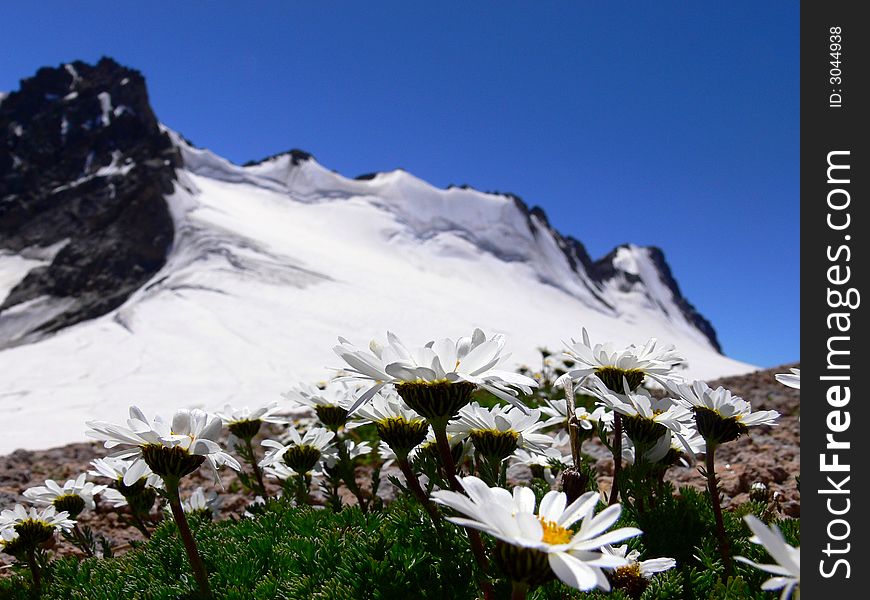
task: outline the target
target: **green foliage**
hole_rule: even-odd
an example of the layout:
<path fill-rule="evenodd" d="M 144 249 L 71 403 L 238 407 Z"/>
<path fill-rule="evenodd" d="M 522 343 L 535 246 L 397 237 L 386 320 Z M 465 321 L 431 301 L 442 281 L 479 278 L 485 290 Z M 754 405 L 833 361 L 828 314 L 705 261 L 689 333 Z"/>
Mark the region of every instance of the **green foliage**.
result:
<path fill-rule="evenodd" d="M 220 598 L 269 599 L 276 598 L 299 599 L 398 598 L 413 590 L 416 598 L 474 598 L 477 575 L 465 532 L 449 524 L 439 537 L 426 514 L 415 505 L 401 499 L 382 512 L 367 515 L 352 507 L 337 513 L 305 507 L 297 508 L 284 501 L 270 502 L 256 518 L 213 523 L 197 520 L 191 522 L 215 595 Z M 196 587 L 174 524 L 168 520 L 158 527 L 150 541 L 121 557 L 98 560 L 66 558 L 55 561 L 50 568 L 43 597 L 54 599 L 108 599 L 121 598 L 164 599 L 193 598 Z M 0 599 L 29 599 L 29 577 L 23 573 L 0 581 Z"/>
<path fill-rule="evenodd" d="M 689 488 L 683 488 L 678 495 L 664 494 L 657 498 L 657 503 L 639 513 L 630 509 L 625 510 L 623 518 L 644 531 L 643 540 L 646 551 L 642 558 L 665 557 L 674 558 L 678 564 L 692 564 L 696 562 L 694 556 L 696 547 L 701 546 L 706 537 L 713 540 L 714 518 L 707 496 Z"/>
<path fill-rule="evenodd" d="M 728 580 L 727 584 L 720 581 L 714 586 L 709 595 L 710 600 L 767 600 L 771 597 L 769 593 L 758 591 L 753 592 L 753 587 L 740 577 L 733 577 Z"/>
<path fill-rule="evenodd" d="M 628 541 L 629 546 L 640 551 L 642 560 L 658 557 L 671 557 L 677 561 L 677 569 L 656 575 L 640 599 L 685 598 L 689 599 L 712 598 L 739 600 L 769 599 L 772 595 L 760 591 L 760 586 L 770 575 L 739 562 L 734 562 L 735 575 L 726 584 L 722 582 L 723 570 L 718 540 L 715 535 L 715 522 L 708 494 L 686 487 L 675 494 L 669 493 L 658 496 L 655 505 L 638 512 L 636 507 L 627 506 L 617 526 L 636 526 L 644 532 L 643 536 Z M 743 556 L 760 563 L 773 562 L 761 546 L 748 542 L 751 533 L 742 519 L 745 514 L 769 515 L 769 507 L 764 503 L 749 502 L 731 511 L 724 511 L 724 520 L 732 556 Z M 790 544 L 798 546 L 800 521 L 796 519 L 784 519 L 772 522 L 779 527 Z"/>
<path fill-rule="evenodd" d="M 677 600 L 684 597 L 684 589 L 683 580 L 680 570 L 674 569 L 658 574 L 652 578 L 649 585 L 641 596 L 640 600 Z"/>
<path fill-rule="evenodd" d="M 796 547 L 800 545 L 800 519 L 787 518 L 773 522 L 781 531 L 787 542 L 791 545 Z"/>
<path fill-rule="evenodd" d="M 293 506 L 289 501 L 271 501 L 253 508 L 256 518 L 211 523 L 204 519 L 190 519 L 217 599 L 384 599 L 408 597 L 478 599 L 478 573 L 465 531 L 446 523 L 439 535 L 424 511 L 414 502 L 401 498 L 382 511 L 364 514 L 355 507 L 338 511 Z M 675 558 L 679 568 L 654 576 L 642 595 L 633 597 L 622 591 L 580 593 L 555 580 L 530 592 L 530 599 L 646 600 L 696 598 L 751 600 L 772 597 L 758 590 L 767 575 L 741 563 L 735 563 L 736 575 L 724 584 L 717 543 L 712 532 L 713 517 L 705 494 L 685 488 L 639 515 L 627 509 L 617 526 L 639 526 L 645 533 L 628 544 L 641 552 L 641 559 L 668 556 Z M 153 537 L 121 557 L 98 559 L 64 558 L 45 565 L 44 599 L 194 599 L 196 586 L 173 521 L 166 520 L 155 530 Z M 759 562 L 771 562 L 763 548 L 747 541 L 750 533 L 736 512 L 726 512 L 726 527 L 733 552 Z M 21 570 L 10 578 L 0 579 L 0 600 L 30 599 L 28 572 Z M 776 522 L 790 543 L 798 544 L 799 520 L 785 519 Z M 496 596 L 508 593 L 507 581 L 496 580 Z M 540 481 L 532 487 L 541 495 L 546 482 Z"/>
<path fill-rule="evenodd" d="M 89 556 L 102 556 L 107 558 L 113 556 L 113 550 L 110 542 L 106 537 L 94 532 L 89 526 L 75 528 L 72 532 L 63 532 L 64 539 L 72 544 Z"/>

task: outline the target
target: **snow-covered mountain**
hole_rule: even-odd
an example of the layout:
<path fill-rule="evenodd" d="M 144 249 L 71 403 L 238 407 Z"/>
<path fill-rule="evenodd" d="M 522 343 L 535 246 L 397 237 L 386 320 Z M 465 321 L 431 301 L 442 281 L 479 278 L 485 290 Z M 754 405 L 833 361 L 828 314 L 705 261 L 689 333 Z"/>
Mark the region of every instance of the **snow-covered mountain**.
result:
<path fill-rule="evenodd" d="M 149 107 L 143 77 L 106 58 L 93 67 L 80 62 L 42 70 L 0 101 L 0 419 L 5 425 L 0 454 L 18 447 L 38 448 L 82 439 L 84 419 L 121 419 L 129 403 L 138 404 L 148 413 L 167 412 L 181 405 L 215 408 L 226 402 L 248 404 L 274 400 L 294 382 L 326 380 L 339 362 L 330 349 L 340 334 L 362 345 L 390 329 L 411 342 L 470 333 L 474 326 L 507 334 L 515 362 L 538 365 L 540 345 L 555 349 L 586 326 L 595 341 L 643 342 L 652 335 L 677 346 L 688 359 L 687 376 L 707 378 L 750 371 L 753 367 L 722 356 L 713 327 L 684 299 L 660 249 L 625 245 L 594 262 L 578 240 L 559 234 L 539 207 L 530 209 L 516 196 L 457 187 L 441 190 L 401 170 L 350 179 L 329 170 L 298 149 L 241 167 L 194 145 L 159 123 Z"/>

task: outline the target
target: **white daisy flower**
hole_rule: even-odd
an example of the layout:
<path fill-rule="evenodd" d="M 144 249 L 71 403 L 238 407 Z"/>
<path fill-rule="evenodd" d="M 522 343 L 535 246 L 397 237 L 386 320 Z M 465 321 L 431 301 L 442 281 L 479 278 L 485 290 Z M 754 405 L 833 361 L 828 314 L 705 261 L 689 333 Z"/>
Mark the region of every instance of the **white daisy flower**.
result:
<path fill-rule="evenodd" d="M 382 461 L 382 470 L 386 470 L 391 465 L 395 462 L 398 458 L 395 452 L 387 443 L 380 441 L 376 450 Z M 418 445 L 408 453 L 408 460 L 413 464 L 422 445 Z M 420 475 L 421 479 L 425 475 Z"/>
<path fill-rule="evenodd" d="M 793 388 L 800 389 L 800 369 L 790 368 L 791 374 L 776 374 L 775 377 L 778 382 L 789 387 Z"/>
<path fill-rule="evenodd" d="M 14 540 L 17 545 L 23 545 L 27 547 L 34 547 L 49 540 L 55 531 L 71 531 L 75 525 L 75 521 L 69 518 L 69 514 L 65 511 L 58 512 L 52 504 L 39 509 L 32 507 L 28 509 L 17 503 L 13 508 L 0 511 L 0 531 L 14 530 L 18 536 L 8 538 L 10 542 Z M 6 535 L 3 540 L 7 540 Z"/>
<path fill-rule="evenodd" d="M 343 441 L 349 460 L 353 460 L 361 456 L 372 453 L 372 447 L 369 443 L 365 441 L 358 443 L 351 440 L 345 440 Z M 337 448 L 333 444 L 333 447 L 324 452 L 323 462 L 326 467 L 331 469 L 336 465 L 340 458 Z"/>
<path fill-rule="evenodd" d="M 765 503 L 771 501 L 774 497 L 774 493 L 764 482 L 756 481 L 750 486 L 749 495 L 750 500 L 752 501 Z"/>
<path fill-rule="evenodd" d="M 117 483 L 122 484 L 128 471 L 132 471 L 127 479 L 138 483 L 138 480 L 144 479 L 147 486 L 160 489 L 163 485 L 161 478 L 152 472 L 150 468 L 144 461 L 135 461 L 116 458 L 110 456 L 92 460 L 90 464 L 95 468 L 87 473 L 97 477 L 105 477 L 110 479 Z M 105 497 L 105 492 L 101 495 Z"/>
<path fill-rule="evenodd" d="M 384 442 L 394 451 L 406 458 L 420 444 L 426 439 L 429 427 L 425 419 L 404 404 L 400 397 L 394 392 L 383 390 L 368 404 L 360 407 L 352 414 L 358 423 L 374 423 L 380 439 Z"/>
<path fill-rule="evenodd" d="M 19 537 L 18 533 L 12 528 L 11 527 L 4 529 L 0 529 L 0 551 L 3 551 L 13 555 L 18 553 L 19 548 L 16 543 L 18 541 Z"/>
<path fill-rule="evenodd" d="M 93 476 L 110 478 L 113 482 L 113 487 L 107 487 L 100 492 L 100 497 L 114 508 L 121 508 L 128 505 L 131 500 L 141 510 L 147 512 L 153 503 L 155 495 L 153 490 L 164 489 L 163 479 L 154 474 L 144 461 L 135 461 L 109 457 L 93 459 L 90 464 L 95 468 L 87 473 Z M 124 477 L 134 481 L 129 485 L 124 484 Z"/>
<path fill-rule="evenodd" d="M 565 455 L 554 446 L 544 449 L 542 453 L 534 452 L 530 452 L 524 449 L 517 449 L 510 457 L 512 467 L 521 466 L 528 467 L 532 472 L 533 476 L 543 478 L 548 484 L 553 485 L 556 481 L 556 477 L 553 472 L 554 466 L 562 470 L 573 465 L 573 459 L 570 454 Z M 512 473 L 510 469 L 507 477 L 512 478 Z"/>
<path fill-rule="evenodd" d="M 129 505 L 127 498 L 118 490 L 113 488 L 106 488 L 100 495 L 103 501 L 107 502 L 112 508 L 122 508 Z"/>
<path fill-rule="evenodd" d="M 455 509 L 464 516 L 448 518 L 451 522 L 486 532 L 502 542 L 502 546 L 497 548 L 496 557 L 512 580 L 534 584 L 546 580 L 551 573 L 571 587 L 581 590 L 588 590 L 598 587 L 609 591 L 610 584 L 601 569 L 625 566 L 628 560 L 603 552 L 603 546 L 641 534 L 640 529 L 622 528 L 605 533 L 619 518 L 621 505 L 610 506 L 596 516 L 594 512 L 599 499 L 598 494 L 589 491 L 568 506 L 565 493 L 552 491 L 545 494 L 537 514 L 535 496 L 530 488 L 518 486 L 511 492 L 499 487 L 490 487 L 476 477 L 464 477 L 459 480 L 467 495 L 445 490 L 433 492 L 435 501 Z M 570 529 L 579 520 L 580 526 L 576 532 Z"/>
<path fill-rule="evenodd" d="M 673 436 L 668 430 L 665 435 L 658 439 L 652 447 L 645 450 L 643 454 L 643 460 L 647 463 L 656 463 L 663 459 L 668 453 L 672 445 Z M 637 450 L 633 442 L 624 431 L 622 434 L 622 441 L 620 450 L 623 463 L 630 465 L 635 464 L 637 457 Z"/>
<path fill-rule="evenodd" d="M 675 457 L 685 466 L 689 466 L 701 455 L 706 453 L 706 443 L 704 439 L 696 429 L 692 428 L 683 431 L 681 436 L 673 436 L 670 441 L 671 448 L 670 449 Z"/>
<path fill-rule="evenodd" d="M 74 520 L 84 510 L 94 510 L 95 504 L 93 496 L 103 491 L 107 486 L 86 482 L 86 474 L 82 473 L 77 478 L 66 481 L 62 486 L 53 480 L 46 480 L 45 485 L 26 489 L 23 493 L 24 497 L 32 503 L 38 506 L 52 506 L 61 511 L 66 511 Z"/>
<path fill-rule="evenodd" d="M 672 345 L 662 347 L 654 337 L 642 346 L 630 345 L 623 349 L 617 349 L 610 343 L 592 345 L 587 332 L 583 327 L 581 343 L 573 339 L 567 344 L 565 354 L 576 363 L 572 369 L 557 379 L 557 384 L 563 385 L 570 381 L 579 381 L 594 373 L 612 390 L 623 390 L 623 376 L 627 379 L 632 389 L 636 389 L 646 377 L 663 384 L 669 377 L 675 366 L 684 361 Z"/>
<path fill-rule="evenodd" d="M 283 443 L 273 440 L 263 440 L 262 445 L 268 449 L 265 456 L 259 463 L 259 467 L 272 467 L 283 464 L 299 475 L 318 470 L 322 464 L 326 453 L 333 448 L 333 441 L 335 433 L 324 428 L 313 428 L 307 431 L 302 437 L 295 428 L 291 427 L 286 431 L 288 443 Z"/>
<path fill-rule="evenodd" d="M 214 413 L 228 428 L 233 435 L 244 440 L 249 440 L 257 434 L 263 423 L 281 424 L 291 422 L 287 416 L 276 414 L 280 410 L 276 401 L 253 409 L 247 406 L 235 408 L 227 403 L 223 411 Z"/>
<path fill-rule="evenodd" d="M 204 462 L 208 462 L 217 477 L 217 468 L 225 464 L 238 471 L 242 467 L 234 458 L 222 450 L 217 441 L 221 432 L 221 419 L 198 409 L 176 411 L 171 423 L 166 423 L 160 416 L 156 416 L 150 425 L 139 407 L 132 406 L 126 427 L 99 421 L 93 421 L 86 423 L 91 429 L 86 432 L 90 437 L 103 441 L 106 448 L 119 448 L 111 456 L 118 458 L 128 458 L 145 462 L 154 473 L 162 477 L 181 477 L 194 471 Z M 124 485 L 131 485 L 139 478 L 132 468 L 124 475 Z"/>
<path fill-rule="evenodd" d="M 222 499 L 216 491 L 212 491 L 207 495 L 202 487 L 197 487 L 190 495 L 187 500 L 182 501 L 182 507 L 184 512 L 208 515 L 211 519 L 219 516 Z"/>
<path fill-rule="evenodd" d="M 693 419 L 691 411 L 684 406 L 676 403 L 670 398 L 653 398 L 647 390 L 640 388 L 634 391 L 630 390 L 627 382 L 623 380 L 623 393 L 618 393 L 611 390 L 598 379 L 592 379 L 586 391 L 598 398 L 604 406 L 623 416 L 623 426 L 634 444 L 655 445 L 668 429 L 678 437 L 691 435 Z"/>
<path fill-rule="evenodd" d="M 613 416 L 604 406 L 597 406 L 590 413 L 585 407 L 579 406 L 575 406 L 574 413 L 576 418 L 582 429 L 591 432 L 599 422 L 608 427 L 612 426 Z M 563 398 L 559 399 L 546 399 L 544 403 L 540 406 L 541 414 L 550 417 L 543 422 L 545 427 L 556 425 L 564 425 L 568 417 L 568 410 L 567 401 Z"/>
<path fill-rule="evenodd" d="M 340 344 L 333 349 L 350 367 L 350 378 L 374 381 L 374 385 L 359 398 L 351 409 L 351 412 L 370 399 L 383 387 L 391 384 L 397 386 L 401 395 L 410 406 L 428 418 L 450 416 L 467 402 L 474 387 L 479 387 L 508 402 L 523 408 L 517 398 L 517 390 L 530 395 L 532 387 L 537 387 L 537 382 L 531 378 L 500 368 L 510 356 L 503 353 L 506 339 L 500 334 L 488 339 L 480 329 L 476 329 L 471 337 L 438 340 L 417 348 L 408 348 L 390 331 L 387 335 L 387 345 L 383 346 L 374 341 L 370 345 L 370 351 L 359 350 L 344 338 L 339 338 Z M 408 384 L 464 384 L 469 385 L 464 402 L 458 405 L 431 407 L 421 400 L 416 406 L 417 399 L 409 399 L 401 388 Z"/>
<path fill-rule="evenodd" d="M 691 430 L 688 436 L 677 436 L 669 430 L 663 436 L 656 441 L 654 445 L 646 449 L 643 455 L 644 462 L 669 466 L 679 463 L 686 467 L 691 466 L 700 454 L 705 454 L 706 445 L 703 438 L 697 431 Z M 622 460 L 628 464 L 635 464 L 637 450 L 634 444 L 624 431 L 622 437 L 621 452 Z"/>
<path fill-rule="evenodd" d="M 650 579 L 654 574 L 666 571 L 675 567 L 676 563 L 675 559 L 666 557 L 639 561 L 640 553 L 637 549 L 629 551 L 627 545 L 615 546 L 608 545 L 602 549 L 606 552 L 616 556 L 625 557 L 629 563 L 626 568 L 637 566 L 641 575 L 646 579 Z"/>
<path fill-rule="evenodd" d="M 306 407 L 312 409 L 321 423 L 331 430 L 336 431 L 341 427 L 346 427 L 348 415 L 355 401 L 355 392 L 344 385 L 332 383 L 322 388 L 305 384 L 300 384 L 281 396 L 296 406 Z"/>
<path fill-rule="evenodd" d="M 263 471 L 266 476 L 271 479 L 276 479 L 280 481 L 284 481 L 295 477 L 299 474 L 282 462 L 276 462 L 269 466 L 263 467 Z"/>
<path fill-rule="evenodd" d="M 562 453 L 555 444 L 551 447 L 543 448 L 541 452 L 532 452 L 526 449 L 518 448 L 510 457 L 513 464 L 521 465 L 531 467 L 539 466 L 542 467 L 550 467 L 555 463 L 564 467 L 571 466 L 573 462 L 571 455 Z"/>
<path fill-rule="evenodd" d="M 369 423 L 375 423 L 390 419 L 398 418 L 408 421 L 426 421 L 423 417 L 415 411 L 407 406 L 394 390 L 384 389 L 374 396 L 371 402 L 356 409 L 351 418 L 361 420 L 360 424 Z"/>
<path fill-rule="evenodd" d="M 762 585 L 762 589 L 767 591 L 782 589 L 780 600 L 787 600 L 795 590 L 796 596 L 800 596 L 800 548 L 789 545 L 778 528 L 774 525 L 769 527 L 752 515 L 746 515 L 744 519 L 754 535 L 749 541 L 763 546 L 770 556 L 775 560 L 777 564 L 758 564 L 742 556 L 734 557 L 739 561 L 774 575 Z"/>
<path fill-rule="evenodd" d="M 391 449 L 387 443 L 383 441 L 379 441 L 377 449 L 377 453 L 382 461 L 382 470 L 385 470 L 395 462 L 396 462 L 398 458 L 394 451 Z M 412 451 L 409 456 L 413 456 L 414 452 Z"/>
<path fill-rule="evenodd" d="M 628 545 L 615 546 L 608 545 L 602 549 L 607 553 L 619 557 L 623 557 L 628 561 L 627 565 L 619 568 L 611 575 L 610 579 L 615 589 L 623 589 L 631 595 L 631 592 L 642 593 L 647 586 L 650 580 L 655 574 L 669 570 L 676 566 L 676 561 L 672 558 L 658 558 L 639 561 L 640 553 L 636 550 L 628 551 Z"/>
<path fill-rule="evenodd" d="M 721 443 L 730 441 L 747 432 L 748 426 L 773 425 L 780 415 L 776 410 L 753 411 L 749 402 L 733 394 L 722 386 L 712 390 L 704 381 L 695 381 L 691 385 L 669 382 L 667 389 L 676 396 L 675 401 L 694 412 L 698 430 L 708 443 Z"/>
<path fill-rule="evenodd" d="M 489 409 L 481 407 L 478 403 L 474 402 L 460 409 L 458 416 L 448 423 L 447 431 L 454 436 L 471 440 L 476 450 L 487 456 L 493 456 L 503 460 L 518 448 L 527 448 L 540 453 L 552 444 L 553 440 L 551 436 L 538 432 L 545 425 L 540 419 L 541 410 L 535 408 L 526 413 L 514 407 L 496 406 Z"/>
<path fill-rule="evenodd" d="M 268 423 L 282 424 L 288 422 L 288 416 L 277 414 L 280 410 L 277 402 L 273 402 L 253 409 L 247 406 L 236 408 L 229 404 L 226 404 L 223 412 L 215 412 L 216 416 L 220 417 L 223 423 L 227 425 L 234 423 L 249 421 L 260 421 Z"/>
<path fill-rule="evenodd" d="M 698 408 L 703 408 L 713 411 L 723 418 L 732 418 L 736 419 L 746 426 L 763 425 L 771 425 L 780 416 L 777 411 L 772 410 L 752 412 L 750 403 L 737 396 L 721 386 L 715 389 L 710 388 L 704 381 L 696 381 L 689 385 L 672 382 L 668 387 L 671 392 L 677 395 L 676 401 L 691 409 Z"/>

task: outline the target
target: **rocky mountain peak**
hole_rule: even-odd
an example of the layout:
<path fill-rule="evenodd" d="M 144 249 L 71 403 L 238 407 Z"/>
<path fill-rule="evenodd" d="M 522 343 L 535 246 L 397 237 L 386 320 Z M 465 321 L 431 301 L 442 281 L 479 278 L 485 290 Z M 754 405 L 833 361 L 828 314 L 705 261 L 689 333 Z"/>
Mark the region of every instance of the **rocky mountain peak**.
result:
<path fill-rule="evenodd" d="M 636 306 L 697 336 L 699 332 L 715 350 L 721 349 L 711 324 L 683 297 L 660 248 L 622 245 L 595 262 L 578 239 L 561 234 L 541 207 L 528 205 L 517 195 L 500 191 L 480 192 L 468 186 L 450 186 L 443 191 L 401 170 L 346 179 L 321 167 L 307 151 L 295 149 L 237 166 L 204 149 L 197 149 L 159 123 L 150 105 L 143 75 L 106 57 L 94 65 L 78 61 L 40 70 L 32 77 L 21 81 L 20 89 L 0 97 L 0 260 L 6 255 L 39 257 L 8 293 L 0 289 L 0 348 L 38 339 L 41 335 L 107 313 L 120 306 L 166 264 L 177 230 L 165 198 L 174 190 L 176 171 L 281 192 L 303 202 L 360 197 L 389 212 L 412 233 L 413 244 L 422 245 L 454 236 L 465 241 L 449 251 L 468 257 L 479 251 L 507 263 L 523 263 L 533 270 L 539 284 L 553 286 L 580 300 L 591 310 L 619 319 Z"/>
<path fill-rule="evenodd" d="M 3 338 L 20 341 L 35 333 L 52 331 L 105 313 L 122 304 L 127 297 L 162 267 L 173 238 L 173 223 L 163 196 L 173 190 L 174 168 L 181 165 L 180 156 L 167 135 L 163 133 L 150 106 L 143 76 L 105 57 L 95 65 L 77 61 L 52 68 L 42 68 L 32 77 L 21 81 L 20 89 L 7 94 L 0 105 L 0 250 L 19 252 L 35 248 L 60 247 L 48 264 L 32 269 L 0 305 Z M 29 310 L 38 307 L 40 319 L 28 319 Z"/>
<path fill-rule="evenodd" d="M 614 286 L 623 292 L 639 291 L 646 297 L 650 305 L 658 306 L 669 318 L 675 317 L 671 313 L 674 307 L 688 323 L 701 332 L 718 352 L 722 351 L 716 332 L 712 325 L 683 295 L 662 250 L 655 246 L 641 247 L 629 244 L 622 244 L 602 258 L 592 264 L 591 270 L 595 277 L 601 284 Z"/>
<path fill-rule="evenodd" d="M 277 153 L 258 160 L 253 160 L 245 162 L 242 166 L 247 167 L 255 166 L 283 157 L 287 156 L 293 166 L 297 166 L 308 160 L 313 159 L 313 155 L 306 151 L 295 148 L 287 151 Z"/>

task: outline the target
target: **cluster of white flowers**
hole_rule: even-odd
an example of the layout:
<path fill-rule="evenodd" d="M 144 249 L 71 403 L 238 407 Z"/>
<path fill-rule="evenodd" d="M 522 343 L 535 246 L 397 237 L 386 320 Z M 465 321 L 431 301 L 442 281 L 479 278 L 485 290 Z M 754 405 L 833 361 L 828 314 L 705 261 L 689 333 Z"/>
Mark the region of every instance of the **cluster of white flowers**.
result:
<path fill-rule="evenodd" d="M 164 479 L 168 476 L 181 477 L 195 470 L 204 461 L 210 464 L 217 478 L 217 469 L 224 464 L 238 471 L 241 467 L 237 460 L 223 450 L 218 442 L 222 426 L 222 419 L 216 415 L 197 409 L 179 409 L 169 423 L 158 415 L 149 423 L 143 412 L 138 407 L 132 406 L 129 411 L 130 416 L 126 427 L 100 421 L 86 422 L 90 428 L 86 433 L 93 438 L 103 441 L 106 448 L 117 449 L 110 457 L 132 459 L 134 463 L 124 476 L 123 484 L 132 485 L 137 479 L 138 467 L 136 463 L 143 462 Z M 179 459 L 173 463 L 169 456 Z"/>
<path fill-rule="evenodd" d="M 595 436 L 613 441 L 614 465 L 656 465 L 658 475 L 678 460 L 691 461 L 705 454 L 710 468 L 715 448 L 756 426 L 775 424 L 777 411 L 753 411 L 750 403 L 722 388 L 712 389 L 703 381 L 684 382 L 675 371 L 685 361 L 672 346 L 661 346 L 654 338 L 640 346 L 593 345 L 585 328 L 579 341 L 571 339 L 561 357 L 543 351 L 543 371 L 552 370 L 558 378 L 532 377 L 506 370 L 505 337 L 476 330 L 469 336 L 410 346 L 388 331 L 386 343 L 373 342 L 363 351 L 341 337 L 334 351 L 348 365 L 333 382 L 315 387 L 299 383 L 284 395 L 284 409 L 276 401 L 255 408 L 226 406 L 220 413 L 181 409 L 168 422 L 159 416 L 149 421 L 138 407 L 130 407 L 126 425 L 89 421 L 87 434 L 103 442 L 111 455 L 93 461 L 90 475 L 107 479 L 108 485 L 93 484 L 83 474 L 62 484 L 51 480 L 24 492 L 24 498 L 43 509 L 16 507 L 0 513 L 0 544 L 10 552 L 37 541 L 20 539 L 21 522 L 39 523 L 42 536 L 73 529 L 79 512 L 95 509 L 95 495 L 117 509 L 128 507 L 143 533 L 157 494 L 167 498 L 174 519 L 184 521 L 184 512 L 218 516 L 220 497 L 199 487 L 182 502 L 178 480 L 207 464 L 215 475 L 224 464 L 239 472 L 239 480 L 260 499 L 271 495 L 266 482 L 281 484 L 281 494 L 307 504 L 313 476 L 333 484 L 340 478 L 366 510 L 366 498 L 355 482 L 354 460 L 374 452 L 401 469 L 404 482 L 438 524 L 438 505 L 449 508 L 447 520 L 471 530 L 484 532 L 497 540 L 494 558 L 520 591 L 554 577 L 577 590 L 605 589 L 629 575 L 648 579 L 676 565 L 670 557 L 641 560 L 638 551 L 614 544 L 643 533 L 631 526 L 610 530 L 619 519 L 623 497 L 614 489 L 610 505 L 595 515 L 601 496 L 594 492 L 547 492 L 538 506 L 532 488 L 520 485 L 506 490 L 507 469 L 529 469 L 552 487 L 560 483 L 560 473 L 578 476 L 585 461 L 580 445 Z M 755 542 L 763 544 L 779 565 L 758 565 L 738 556 L 739 560 L 777 575 L 763 589 L 782 589 L 785 598 L 799 585 L 799 550 L 786 545 L 779 532 L 747 517 Z M 185 546 L 202 591 L 207 591 L 208 581 L 192 540 Z M 377 447 L 350 435 L 354 427 L 373 425 L 381 441 Z M 532 391 L 544 381 L 565 391 L 565 399 Z M 229 445 L 247 464 L 247 468 L 220 446 L 223 426 L 230 432 Z M 783 384 L 799 388 L 800 372 L 794 369 L 791 374 L 776 376 Z M 252 441 L 267 423 L 277 426 L 268 430 L 256 451 Z M 302 411 L 312 416 L 309 422 L 287 416 Z M 441 465 L 421 473 L 427 459 Z M 646 389 L 651 382 L 664 396 Z"/>
<path fill-rule="evenodd" d="M 86 510 L 94 510 L 95 506 L 94 496 L 104 492 L 105 486 L 95 484 L 86 480 L 87 475 L 83 473 L 63 483 L 50 479 L 44 481 L 44 485 L 27 488 L 21 493 L 25 501 L 33 505 L 29 508 L 17 503 L 12 509 L 7 509 L 0 512 L 0 549 L 11 554 L 32 551 L 39 545 L 49 540 L 55 532 L 64 532 L 77 531 L 77 520 L 80 514 Z"/>
<path fill-rule="evenodd" d="M 499 335 L 489 340 L 478 330 L 470 337 L 429 343 L 421 347 L 409 347 L 389 332 L 386 346 L 372 341 L 370 352 L 360 351 L 342 338 L 334 351 L 348 363 L 350 374 L 343 379 L 368 380 L 374 384 L 358 398 L 351 411 L 373 400 L 372 408 L 362 408 L 354 416 L 379 425 L 395 428 L 431 416 L 425 401 L 434 402 L 432 391 L 438 383 L 472 383 L 510 405 L 486 407 L 476 403 L 452 405 L 446 429 L 448 437 L 470 440 L 476 453 L 539 470 L 548 482 L 557 481 L 552 472 L 572 467 L 580 451 L 563 452 L 569 437 L 564 426 L 575 426 L 577 444 L 597 432 L 602 436 L 614 434 L 615 422 L 619 424 L 619 461 L 670 464 L 678 458 L 688 462 L 707 452 L 707 444 L 720 444 L 747 432 L 749 427 L 774 424 L 779 415 L 774 411 L 753 411 L 749 403 L 722 388 L 713 390 L 702 381 L 684 382 L 676 371 L 685 361 L 672 346 L 661 346 L 654 338 L 640 346 L 617 348 L 610 344 L 593 344 L 584 328 L 581 341 L 571 340 L 562 359 L 544 353 L 544 365 L 559 360 L 564 371 L 555 383 L 565 388 L 566 399 L 549 399 L 538 409 L 528 409 L 517 395 L 528 394 L 541 377 L 509 376 L 502 370 L 504 341 Z M 517 524 L 517 515 L 530 510 L 513 507 L 503 519 L 495 508 L 508 492 L 499 486 L 492 487 L 476 478 L 461 478 L 462 491 L 439 490 L 434 497 L 472 519 L 454 518 L 457 523 L 483 530 L 504 542 L 521 547 L 547 548 L 542 542 L 545 528 Z M 608 545 L 600 545 L 601 557 L 586 557 L 585 566 L 571 570 L 572 558 L 550 558 L 552 571 L 569 585 L 583 589 L 608 586 L 599 569 L 621 565 L 636 564 L 644 577 L 674 565 L 672 558 L 637 561 L 637 555 Z M 577 393 L 595 398 L 596 406 L 579 406 Z M 643 385 L 654 384 L 669 394 L 664 397 L 653 396 Z M 378 394 L 388 386 L 396 387 L 400 397 L 382 398 Z M 411 457 L 428 442 L 422 442 L 419 447 L 401 449 Z M 797 372 L 783 381 L 793 385 Z M 429 397 L 416 390 L 430 391 Z"/>
<path fill-rule="evenodd" d="M 12 542 L 25 542 L 29 545 L 35 545 L 45 542 L 56 531 L 68 531 L 74 527 L 75 521 L 69 518 L 69 514 L 65 511 L 58 512 L 54 506 L 49 505 L 39 509 L 35 507 L 26 508 L 20 504 L 16 504 L 13 508 L 0 511 L 0 533 L 5 544 L 11 545 Z M 26 528 L 30 534 L 34 536 L 33 529 L 37 530 L 33 539 L 21 541 L 22 525 L 38 526 Z"/>
<path fill-rule="evenodd" d="M 340 344 L 334 347 L 334 352 L 348 364 L 350 373 L 348 378 L 372 381 L 374 385 L 358 398 L 351 411 L 372 398 L 380 389 L 388 385 L 447 382 L 452 383 L 466 382 L 481 387 L 499 398 L 525 410 L 524 406 L 517 400 L 516 389 L 528 394 L 538 384 L 533 379 L 499 367 L 509 359 L 509 354 L 503 353 L 506 341 L 503 335 L 495 335 L 488 339 L 481 329 L 475 329 L 472 335 L 454 340 L 447 338 L 409 349 L 395 334 L 388 332 L 386 346 L 372 340 L 369 351 L 359 350 L 343 337 L 339 339 Z"/>
<path fill-rule="evenodd" d="M 286 430 L 286 441 L 282 442 L 269 439 L 262 442 L 263 446 L 269 449 L 259 465 L 261 467 L 272 468 L 284 466 L 290 469 L 296 474 L 303 474 L 315 471 L 320 471 L 334 444 L 335 433 L 323 428 L 313 428 L 301 435 L 296 428 L 291 427 Z"/>

